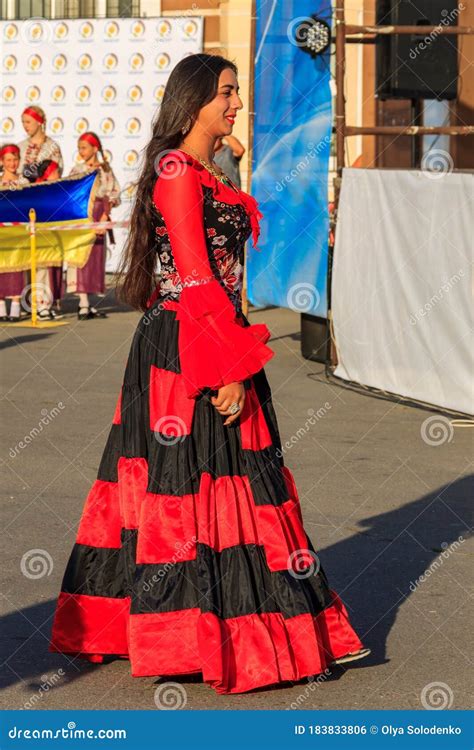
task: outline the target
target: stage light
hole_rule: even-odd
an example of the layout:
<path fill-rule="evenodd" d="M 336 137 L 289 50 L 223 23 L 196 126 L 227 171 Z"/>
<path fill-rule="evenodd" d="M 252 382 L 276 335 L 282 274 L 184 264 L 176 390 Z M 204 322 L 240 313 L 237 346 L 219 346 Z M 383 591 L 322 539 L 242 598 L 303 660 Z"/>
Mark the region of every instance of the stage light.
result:
<path fill-rule="evenodd" d="M 331 28 L 329 24 L 315 15 L 305 19 L 299 24 L 296 30 L 296 38 L 298 41 L 298 46 L 305 52 L 309 54 L 313 57 L 320 55 L 325 52 L 330 45 L 331 41 Z"/>

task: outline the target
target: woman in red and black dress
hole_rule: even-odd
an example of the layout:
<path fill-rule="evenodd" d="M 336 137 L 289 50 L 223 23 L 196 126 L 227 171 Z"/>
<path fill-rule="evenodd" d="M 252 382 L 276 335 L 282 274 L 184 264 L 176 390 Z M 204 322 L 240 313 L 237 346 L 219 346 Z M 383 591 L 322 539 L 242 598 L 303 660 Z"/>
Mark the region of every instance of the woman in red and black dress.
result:
<path fill-rule="evenodd" d="M 343 602 L 331 588 L 303 526 L 299 500 L 291 471 L 283 464 L 278 427 L 264 366 L 274 354 L 267 344 L 270 334 L 265 324 L 251 325 L 241 311 L 243 244 L 251 236 L 256 244 L 261 214 L 254 199 L 234 186 L 212 163 L 215 139 L 231 132 L 235 115 L 241 107 L 234 64 L 218 56 L 201 54 L 184 57 L 172 71 L 145 158 L 132 214 L 129 239 L 123 264 L 122 296 L 143 313 L 133 340 L 109 437 L 96 479 L 88 495 L 59 596 L 50 648 L 101 662 L 108 653 L 130 659 L 133 677 L 197 673 L 219 693 L 237 693 L 284 681 L 296 681 L 322 672 L 333 663 L 352 660 L 368 654 L 351 625 Z M 161 265 L 161 281 L 153 293 L 156 254 Z"/>

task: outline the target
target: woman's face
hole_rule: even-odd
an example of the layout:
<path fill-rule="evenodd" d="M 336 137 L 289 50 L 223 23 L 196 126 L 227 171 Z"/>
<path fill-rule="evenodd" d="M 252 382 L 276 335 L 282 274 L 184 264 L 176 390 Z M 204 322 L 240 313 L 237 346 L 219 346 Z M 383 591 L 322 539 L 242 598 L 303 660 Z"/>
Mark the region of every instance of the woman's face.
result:
<path fill-rule="evenodd" d="M 238 94 L 239 87 L 236 76 L 232 69 L 226 68 L 221 73 L 219 78 L 217 94 L 213 100 L 200 109 L 197 121 L 201 128 L 210 135 L 217 137 L 221 137 L 232 134 L 234 122 L 237 111 L 243 108 L 243 104 Z"/>
<path fill-rule="evenodd" d="M 91 158 L 96 154 L 98 150 L 96 146 L 94 146 L 85 140 L 79 140 L 78 145 L 78 151 L 81 158 L 85 161 L 87 161 Z"/>
<path fill-rule="evenodd" d="M 40 123 L 29 115 L 23 114 L 21 118 L 24 129 L 28 136 L 31 137 L 35 135 L 41 127 L 41 123 Z"/>
<path fill-rule="evenodd" d="M 19 165 L 20 160 L 18 155 L 13 153 L 8 153 L 4 155 L 2 162 L 4 169 L 9 171 L 11 173 L 16 173 Z"/>

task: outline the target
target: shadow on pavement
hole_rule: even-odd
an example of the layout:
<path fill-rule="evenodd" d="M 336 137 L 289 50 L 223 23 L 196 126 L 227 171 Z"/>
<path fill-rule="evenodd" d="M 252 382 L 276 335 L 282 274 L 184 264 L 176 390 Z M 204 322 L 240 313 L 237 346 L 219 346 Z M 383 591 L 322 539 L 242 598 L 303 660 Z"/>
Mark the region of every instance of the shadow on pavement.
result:
<path fill-rule="evenodd" d="M 399 609 L 415 588 L 430 584 L 416 581 L 432 566 L 428 581 L 447 564 L 447 555 L 456 555 L 469 535 L 472 515 L 469 499 L 473 495 L 474 475 L 469 475 L 400 508 L 363 519 L 360 523 L 361 531 L 318 552 L 331 586 L 341 597 L 347 608 L 353 625 L 364 644 L 372 649 L 372 654 L 361 661 L 334 669 L 332 679 L 339 679 L 347 669 L 373 667 L 386 661 L 386 643 Z M 59 689 L 96 669 L 105 669 L 107 665 L 95 665 L 81 659 L 48 652 L 49 637 L 56 600 L 50 600 L 15 611 L 0 618 L 3 669 L 0 683 L 3 689 L 23 680 L 33 690 L 38 690 L 45 678 L 62 668 L 65 674 L 52 689 Z M 191 683 L 200 682 L 199 674 L 170 676 L 171 680 Z M 290 686 L 286 684 L 258 691 Z M 445 605 L 440 597 L 439 610 Z"/>

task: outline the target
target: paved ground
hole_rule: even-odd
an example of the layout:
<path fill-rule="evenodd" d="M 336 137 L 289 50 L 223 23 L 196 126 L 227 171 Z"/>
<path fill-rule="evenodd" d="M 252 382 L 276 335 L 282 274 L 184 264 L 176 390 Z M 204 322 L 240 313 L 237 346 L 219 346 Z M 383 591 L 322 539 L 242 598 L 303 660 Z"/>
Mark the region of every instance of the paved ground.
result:
<path fill-rule="evenodd" d="M 472 610 L 469 605 L 472 588 L 472 542 L 468 540 L 469 504 L 472 499 L 472 428 L 457 427 L 437 446 L 422 438 L 422 426 L 434 413 L 351 392 L 325 380 L 324 367 L 300 357 L 299 315 L 282 308 L 251 312 L 251 322 L 265 321 L 272 332 L 271 346 L 277 353 L 267 367 L 283 441 L 292 439 L 284 460 L 296 476 L 306 526 L 332 583 L 347 605 L 355 628 L 374 653 L 360 665 L 338 670 L 320 684 L 303 683 L 227 697 L 190 678 L 167 678 L 183 685 L 188 708 L 251 709 L 300 707 L 305 708 L 423 708 L 424 702 L 445 701 L 456 710 L 472 705 L 472 675 L 468 670 L 472 647 Z M 3 403 L 3 483 L 2 522 L 4 546 L 2 636 L 2 707 L 154 709 L 155 678 L 131 678 L 128 660 L 97 666 L 47 653 L 53 609 L 86 494 L 94 479 L 110 424 L 138 314 L 115 306 L 111 318 L 79 323 L 71 313 L 68 326 L 35 332 L 28 328 L 2 328 L 1 336 L 5 356 L 2 371 Z M 51 574 L 34 580 L 22 574 L 19 561 L 30 549 L 46 550 L 51 556 Z M 37 436 L 29 436 L 53 410 L 58 412 Z M 308 409 L 321 410 L 319 419 L 307 429 Z M 425 571 L 427 579 L 414 585 Z"/>

